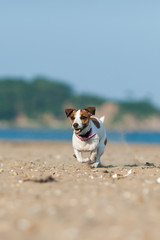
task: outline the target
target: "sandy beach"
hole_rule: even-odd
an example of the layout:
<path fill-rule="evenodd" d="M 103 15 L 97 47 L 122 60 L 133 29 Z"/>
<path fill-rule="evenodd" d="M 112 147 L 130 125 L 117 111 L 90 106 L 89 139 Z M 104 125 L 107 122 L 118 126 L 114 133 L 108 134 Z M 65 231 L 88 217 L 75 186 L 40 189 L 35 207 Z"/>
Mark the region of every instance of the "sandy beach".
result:
<path fill-rule="evenodd" d="M 0 141 L 0 148 L 0 239 L 4 240 L 15 239 L 30 239 L 39 240 L 43 239 L 88 240 L 92 239 L 125 240 L 160 240 L 160 145 L 130 145 L 126 143 L 118 144 L 109 143 L 102 158 L 102 167 L 96 169 L 92 169 L 86 164 L 80 164 L 73 156 L 72 142 L 10 142 Z"/>

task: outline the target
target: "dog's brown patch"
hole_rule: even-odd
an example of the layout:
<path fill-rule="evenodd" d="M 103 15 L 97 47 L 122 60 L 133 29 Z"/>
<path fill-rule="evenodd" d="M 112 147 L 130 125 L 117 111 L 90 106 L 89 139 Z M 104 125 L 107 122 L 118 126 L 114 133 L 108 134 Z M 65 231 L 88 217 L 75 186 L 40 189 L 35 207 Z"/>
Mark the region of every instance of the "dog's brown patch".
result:
<path fill-rule="evenodd" d="M 104 145 L 108 144 L 107 143 L 107 137 L 104 142 Z"/>
<path fill-rule="evenodd" d="M 93 115 L 95 115 L 96 108 L 94 107 L 86 107 L 88 108 L 83 109 L 87 111 L 90 116 Z"/>
<path fill-rule="evenodd" d="M 66 116 L 69 117 L 72 113 L 72 112 L 76 110 L 74 109 L 65 109 Z"/>
<path fill-rule="evenodd" d="M 77 110 L 74 109 L 71 113 L 69 117 L 70 117 L 71 124 L 73 124 L 73 123 L 75 119 L 75 117 Z"/>
<path fill-rule="evenodd" d="M 100 128 L 100 124 L 98 120 L 95 118 L 91 118 L 91 119 L 97 128 Z"/>
<path fill-rule="evenodd" d="M 90 118 L 90 114 L 84 109 L 82 110 L 81 110 L 80 114 L 80 118 L 82 122 L 82 124 L 86 126 L 87 127 L 89 123 Z"/>

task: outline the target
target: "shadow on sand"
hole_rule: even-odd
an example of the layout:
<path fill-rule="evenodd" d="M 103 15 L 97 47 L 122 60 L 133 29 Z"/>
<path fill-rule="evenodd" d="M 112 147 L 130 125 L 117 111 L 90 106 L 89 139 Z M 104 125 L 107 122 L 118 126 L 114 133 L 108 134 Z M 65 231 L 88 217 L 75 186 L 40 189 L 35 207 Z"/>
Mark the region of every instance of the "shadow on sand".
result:
<path fill-rule="evenodd" d="M 131 167 L 129 168 L 138 167 L 160 167 L 160 166 L 157 166 L 153 163 L 146 162 L 145 164 L 138 164 L 140 165 L 136 164 L 132 164 L 118 165 L 105 165 L 101 164 L 97 167 L 100 168 L 109 168 L 124 167 Z"/>

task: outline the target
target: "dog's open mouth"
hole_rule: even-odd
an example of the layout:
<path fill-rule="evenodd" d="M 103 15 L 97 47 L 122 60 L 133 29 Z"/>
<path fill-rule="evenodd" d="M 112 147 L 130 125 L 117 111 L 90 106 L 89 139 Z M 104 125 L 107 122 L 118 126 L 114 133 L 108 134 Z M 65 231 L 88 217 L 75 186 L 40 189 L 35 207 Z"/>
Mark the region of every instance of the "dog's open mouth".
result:
<path fill-rule="evenodd" d="M 74 130 L 76 134 L 80 134 L 82 131 L 86 126 L 84 123 L 83 127 L 79 128 L 74 128 Z"/>
<path fill-rule="evenodd" d="M 78 128 L 74 129 L 75 133 L 78 134 L 82 131 L 82 128 Z"/>

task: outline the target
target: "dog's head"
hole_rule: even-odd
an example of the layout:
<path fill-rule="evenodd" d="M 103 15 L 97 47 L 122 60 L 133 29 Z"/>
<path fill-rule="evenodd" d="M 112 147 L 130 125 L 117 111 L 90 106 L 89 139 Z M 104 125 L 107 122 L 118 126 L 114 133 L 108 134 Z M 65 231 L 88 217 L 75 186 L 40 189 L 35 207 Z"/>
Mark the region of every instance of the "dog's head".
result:
<path fill-rule="evenodd" d="M 74 130 L 76 134 L 80 134 L 83 130 L 84 129 L 89 125 L 90 117 L 93 115 L 95 115 L 95 112 L 96 108 L 94 107 L 89 107 L 81 110 L 71 109 L 65 109 L 66 116 L 69 117 L 70 117 L 70 119 L 72 127 Z"/>

